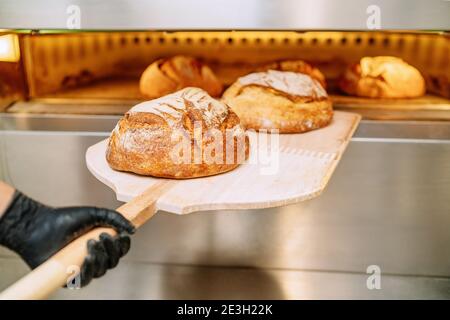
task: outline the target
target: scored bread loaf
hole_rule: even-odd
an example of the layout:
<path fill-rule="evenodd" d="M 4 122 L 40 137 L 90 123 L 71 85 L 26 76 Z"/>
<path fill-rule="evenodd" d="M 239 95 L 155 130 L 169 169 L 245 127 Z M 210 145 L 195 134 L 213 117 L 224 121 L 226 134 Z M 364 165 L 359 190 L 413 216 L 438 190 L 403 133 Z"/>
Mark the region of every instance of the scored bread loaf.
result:
<path fill-rule="evenodd" d="M 110 166 L 116 170 L 133 172 L 137 174 L 179 179 L 199 177 L 212 175 L 232 170 L 247 159 L 249 154 L 249 140 L 241 125 L 238 117 L 227 105 L 210 97 L 204 90 L 197 88 L 186 88 L 175 93 L 153 100 L 141 103 L 130 109 L 118 123 L 111 134 L 106 154 L 106 158 Z"/>
<path fill-rule="evenodd" d="M 339 81 L 339 88 L 349 95 L 374 98 L 405 98 L 418 97 L 424 95 L 425 91 L 425 80 L 417 69 L 407 63 L 399 58 L 388 56 L 379 56 L 375 57 L 364 57 L 359 62 L 348 67 L 342 76 Z"/>
<path fill-rule="evenodd" d="M 253 73 L 240 78 L 226 90 L 222 98 L 237 114 L 246 128 L 259 129 L 277 129 L 281 133 L 300 133 L 323 127 L 330 123 L 333 113 L 332 104 L 325 90 L 318 81 L 306 74 L 270 70 L 266 72 Z"/>
<path fill-rule="evenodd" d="M 326 89 L 326 82 L 325 77 L 319 69 L 314 67 L 308 63 L 302 60 L 283 60 L 274 62 L 264 65 L 256 70 L 256 72 L 272 70 L 285 71 L 295 72 L 304 74 L 308 75 L 319 82 L 322 86 L 322 87 Z"/>
<path fill-rule="evenodd" d="M 208 92 L 211 96 L 219 96 L 222 91 L 222 85 L 208 66 L 205 65 L 195 58 L 186 56 L 175 56 L 168 58 L 160 59 L 152 63 L 142 74 L 140 80 L 140 90 L 142 94 L 150 98 L 158 98 L 187 87 L 198 87 L 203 89 Z"/>

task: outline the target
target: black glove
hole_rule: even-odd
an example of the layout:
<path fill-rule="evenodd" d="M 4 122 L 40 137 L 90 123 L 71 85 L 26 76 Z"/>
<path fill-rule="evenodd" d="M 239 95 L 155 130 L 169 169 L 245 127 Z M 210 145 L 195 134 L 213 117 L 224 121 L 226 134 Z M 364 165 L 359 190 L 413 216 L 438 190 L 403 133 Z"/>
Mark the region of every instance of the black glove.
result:
<path fill-rule="evenodd" d="M 119 259 L 128 252 L 130 245 L 130 239 L 127 234 L 132 234 L 135 230 L 134 226 L 120 214 L 111 210 L 92 207 L 79 207 L 51 208 L 33 200 L 16 190 L 11 203 L 0 220 L 0 244 L 5 246 L 19 254 L 28 265 L 34 269 L 72 241 L 95 227 L 112 227 L 120 234 L 114 238 L 104 232 L 98 241 L 92 240 L 88 241 L 88 254 L 82 266 L 80 274 L 81 278 L 81 286 L 85 286 L 94 278 L 100 277 L 106 273 L 107 269 L 114 268 L 118 263 Z"/>

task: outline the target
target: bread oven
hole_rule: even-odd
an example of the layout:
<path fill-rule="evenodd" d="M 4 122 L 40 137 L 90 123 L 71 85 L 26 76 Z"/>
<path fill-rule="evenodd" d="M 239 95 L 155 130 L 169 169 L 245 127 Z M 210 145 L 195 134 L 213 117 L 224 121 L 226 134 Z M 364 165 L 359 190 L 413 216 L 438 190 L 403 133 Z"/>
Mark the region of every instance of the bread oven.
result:
<path fill-rule="evenodd" d="M 345 10 L 340 11 L 341 19 L 321 23 L 315 20 L 305 27 L 296 20 L 282 19 L 290 16 L 286 8 L 278 18 L 269 15 L 271 6 L 255 12 L 244 6 L 243 13 L 237 14 L 236 27 L 223 25 L 219 18 L 216 28 L 210 21 L 189 27 L 190 20 L 180 27 L 172 20 L 156 20 L 155 28 L 112 27 L 106 19 L 106 28 L 84 27 L 80 30 L 62 30 L 60 21 L 49 20 L 50 28 L 45 28 L 45 19 L 31 21 L 37 26 L 21 26 L 8 19 L 9 29 L 0 30 L 0 177 L 36 198 L 53 205 L 75 205 L 88 204 L 116 208 L 119 204 L 113 193 L 91 176 L 85 167 L 84 154 L 87 147 L 108 136 L 122 114 L 135 104 L 146 99 L 139 89 L 139 79 L 145 68 L 155 60 L 176 55 L 192 56 L 209 66 L 226 88 L 238 78 L 267 64 L 287 60 L 304 60 L 319 69 L 325 76 L 334 109 L 360 113 L 363 119 L 326 192 L 320 198 L 296 205 L 263 210 L 204 212 L 186 216 L 160 214 L 134 236 L 132 250 L 118 269 L 81 292 L 59 291 L 55 297 L 72 298 L 396 298 L 449 297 L 450 257 L 448 253 L 450 213 L 448 198 L 450 187 L 450 39 L 447 27 L 394 28 L 381 30 L 365 30 L 353 20 L 345 25 Z M 340 90 L 338 82 L 346 67 L 366 56 L 396 56 L 419 70 L 426 82 L 426 94 L 417 98 L 377 99 L 351 96 Z M 0 264 L 12 270 L 0 279 L 1 290 L 27 271 L 9 252 L 1 250 Z M 385 275 L 382 291 L 365 289 L 367 271 L 370 265 L 379 266 Z M 168 15 L 157 0 L 152 8 Z M 399 17 L 400 23 L 409 26 L 415 22 Z M 262 19 L 244 20 L 253 15 Z M 319 8 L 328 1 L 318 1 Z M 121 16 L 114 10 L 113 17 Z"/>
<path fill-rule="evenodd" d="M 228 86 L 239 77 L 269 63 L 286 60 L 305 60 L 320 69 L 327 79 L 328 92 L 332 94 L 335 108 L 360 112 L 367 119 L 391 120 L 395 119 L 412 120 L 446 120 L 450 94 L 449 76 L 450 72 L 448 35 L 444 32 L 342 31 L 240 31 L 228 32 L 224 31 L 154 32 L 145 31 L 97 32 L 55 32 L 49 33 L 36 31 L 2 36 L 8 46 L 20 46 L 21 59 L 17 62 L 3 62 L 5 70 L 11 64 L 16 65 L 10 81 L 16 88 L 9 88 L 6 79 L 2 86 L 19 94 L 25 102 L 8 108 L 6 112 L 97 114 L 121 114 L 136 102 L 145 99 L 139 91 L 139 78 L 146 67 L 156 59 L 178 55 L 194 56 L 209 65 L 224 85 Z M 395 56 L 401 58 L 418 69 L 426 79 L 427 95 L 416 99 L 380 100 L 357 98 L 343 94 L 337 87 L 337 81 L 349 64 L 356 62 L 364 56 Z M 83 106 L 72 108 L 75 101 Z"/>

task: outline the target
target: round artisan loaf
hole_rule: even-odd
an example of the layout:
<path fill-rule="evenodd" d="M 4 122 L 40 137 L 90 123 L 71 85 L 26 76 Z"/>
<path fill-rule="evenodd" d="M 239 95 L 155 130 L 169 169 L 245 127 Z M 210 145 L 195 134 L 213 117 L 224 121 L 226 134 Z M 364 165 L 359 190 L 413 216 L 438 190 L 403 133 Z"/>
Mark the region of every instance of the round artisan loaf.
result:
<path fill-rule="evenodd" d="M 375 57 L 364 57 L 357 63 L 347 68 L 339 82 L 339 87 L 348 94 L 357 96 L 375 98 L 409 98 L 422 96 L 425 92 L 425 81 L 419 71 L 399 58 L 387 56 L 379 56 Z"/>
<path fill-rule="evenodd" d="M 116 170 L 133 172 L 137 174 L 179 179 L 214 175 L 234 169 L 248 158 L 249 152 L 249 139 L 242 127 L 239 118 L 227 105 L 210 97 L 204 90 L 197 88 L 186 88 L 173 94 L 157 99 L 141 103 L 130 109 L 118 123 L 111 134 L 106 154 L 106 158 L 110 166 Z"/>
<path fill-rule="evenodd" d="M 140 79 L 140 90 L 142 94 L 150 98 L 158 98 L 187 87 L 198 87 L 203 89 L 208 92 L 211 96 L 219 96 L 222 91 L 222 85 L 208 66 L 203 64 L 195 58 L 186 56 L 175 56 L 168 58 L 160 59 L 152 63 L 143 73 Z"/>
<path fill-rule="evenodd" d="M 229 105 L 237 114 L 246 128 L 259 129 L 278 129 L 280 133 L 300 133 L 323 127 L 330 123 L 333 113 L 331 100 L 329 99 L 325 90 L 318 81 L 305 74 L 270 70 L 266 72 L 253 73 L 240 78 L 231 86 L 227 89 L 223 96 L 223 101 Z"/>

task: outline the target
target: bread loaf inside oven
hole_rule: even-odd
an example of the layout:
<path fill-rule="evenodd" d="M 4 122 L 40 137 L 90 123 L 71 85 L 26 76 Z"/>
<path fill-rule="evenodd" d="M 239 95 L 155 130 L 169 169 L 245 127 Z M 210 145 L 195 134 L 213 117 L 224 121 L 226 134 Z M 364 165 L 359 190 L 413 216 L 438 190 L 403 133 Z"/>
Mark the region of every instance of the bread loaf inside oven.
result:
<path fill-rule="evenodd" d="M 359 62 L 348 67 L 338 83 L 341 90 L 350 95 L 374 98 L 409 98 L 421 96 L 425 94 L 425 80 L 417 69 L 407 63 L 399 58 L 388 56 L 380 56 L 376 57 L 364 57 Z"/>
<path fill-rule="evenodd" d="M 222 85 L 208 66 L 205 65 L 198 60 L 192 57 L 178 55 L 168 58 L 160 59 L 152 63 L 142 74 L 140 80 L 140 89 L 141 93 L 150 98 L 158 98 L 187 87 L 196 87 L 201 88 L 207 92 L 210 96 L 219 96 L 222 91 Z"/>

